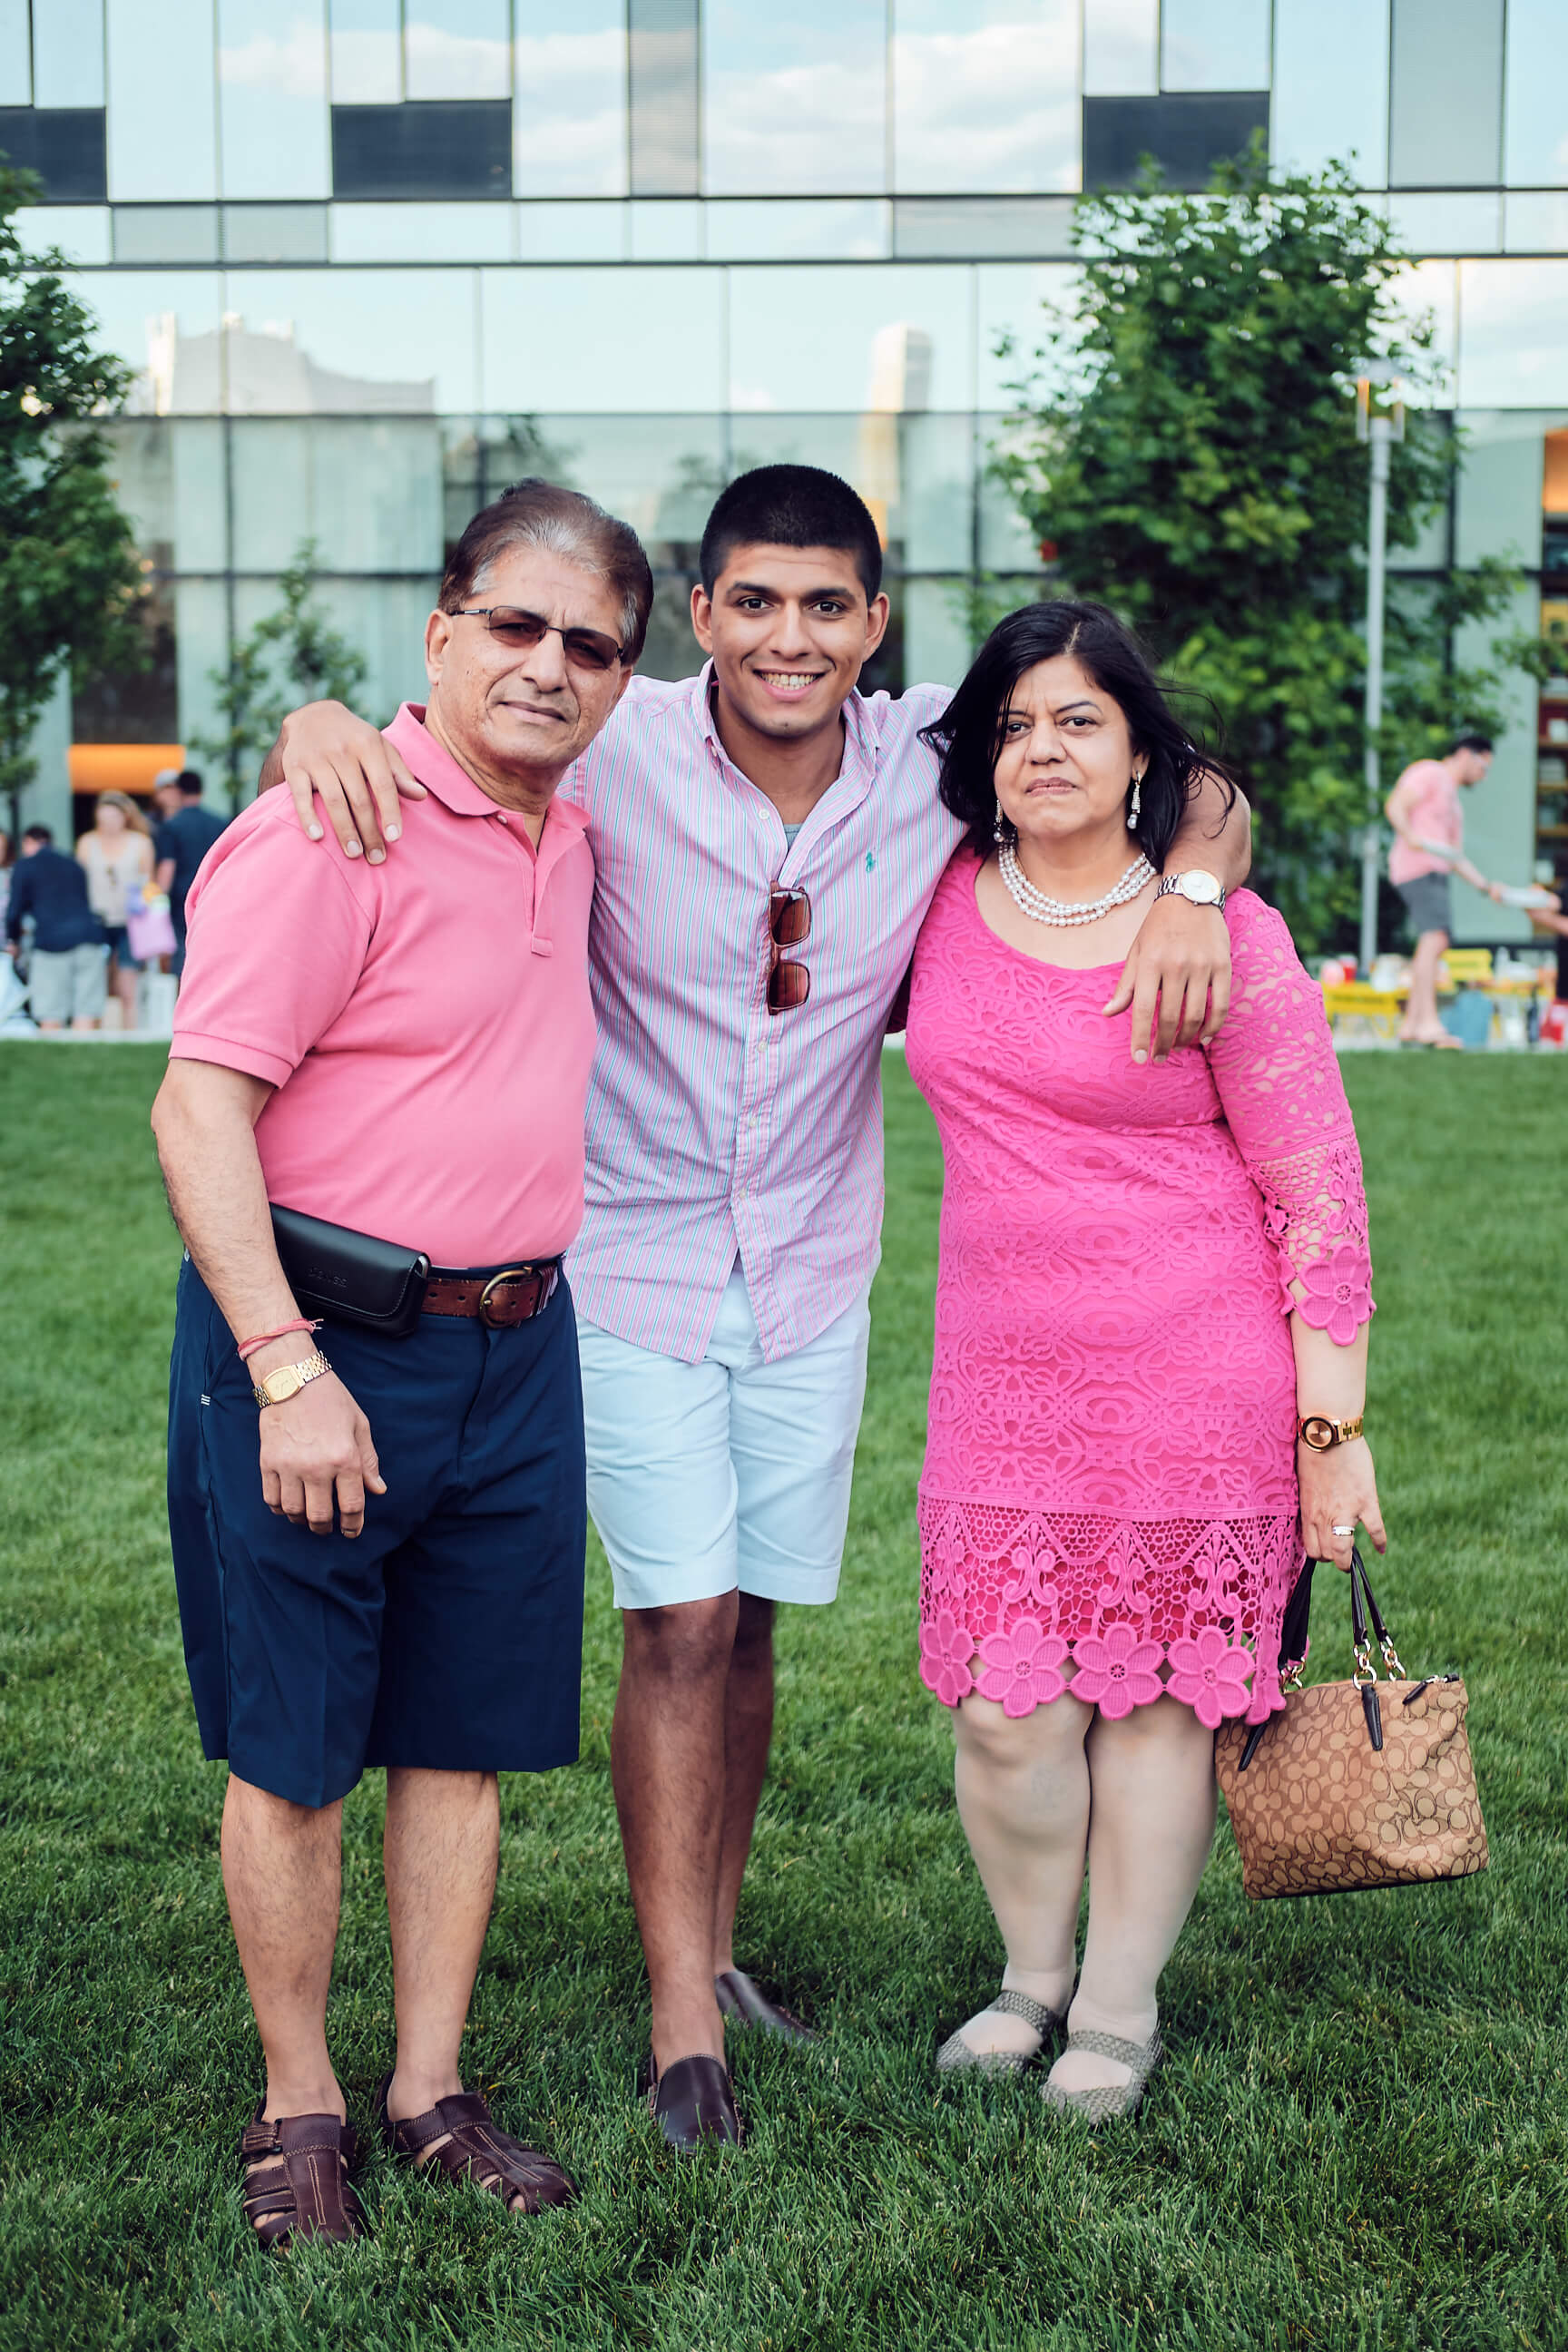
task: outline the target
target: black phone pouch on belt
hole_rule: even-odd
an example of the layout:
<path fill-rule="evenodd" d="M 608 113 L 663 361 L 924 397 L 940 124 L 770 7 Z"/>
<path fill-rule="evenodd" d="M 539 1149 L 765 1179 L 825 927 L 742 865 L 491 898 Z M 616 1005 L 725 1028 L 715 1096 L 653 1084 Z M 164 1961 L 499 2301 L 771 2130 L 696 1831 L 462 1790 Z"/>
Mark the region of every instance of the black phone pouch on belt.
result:
<path fill-rule="evenodd" d="M 279 1260 L 302 1311 L 398 1338 L 409 1336 L 419 1322 L 430 1272 L 427 1255 L 273 1204 L 269 1213 Z"/>

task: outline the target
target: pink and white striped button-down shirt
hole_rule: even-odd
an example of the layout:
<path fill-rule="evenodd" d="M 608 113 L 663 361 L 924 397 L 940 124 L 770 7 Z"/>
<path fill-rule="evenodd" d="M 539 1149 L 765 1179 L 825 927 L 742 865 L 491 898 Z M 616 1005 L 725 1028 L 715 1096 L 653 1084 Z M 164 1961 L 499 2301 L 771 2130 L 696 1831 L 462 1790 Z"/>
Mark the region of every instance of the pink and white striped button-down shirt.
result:
<path fill-rule="evenodd" d="M 937 757 L 917 736 L 949 699 L 938 687 L 848 700 L 843 768 L 790 844 L 774 806 L 728 759 L 711 718 L 710 669 L 677 685 L 636 678 L 603 733 L 563 782 L 562 792 L 586 809 L 597 876 L 589 953 L 599 1040 L 588 1099 L 586 1218 L 569 1261 L 574 1293 L 584 1318 L 636 1344 L 689 1362 L 701 1358 L 737 1256 L 744 1272 L 765 1357 L 772 1361 L 808 1343 L 866 1289 L 877 1266 L 883 1193 L 880 1057 L 886 1018 L 928 904 L 963 829 L 936 798 Z M 770 890 L 778 886 L 804 888 L 812 907 L 810 938 L 790 952 L 811 971 L 809 1002 L 774 1017 L 766 1009 Z"/>

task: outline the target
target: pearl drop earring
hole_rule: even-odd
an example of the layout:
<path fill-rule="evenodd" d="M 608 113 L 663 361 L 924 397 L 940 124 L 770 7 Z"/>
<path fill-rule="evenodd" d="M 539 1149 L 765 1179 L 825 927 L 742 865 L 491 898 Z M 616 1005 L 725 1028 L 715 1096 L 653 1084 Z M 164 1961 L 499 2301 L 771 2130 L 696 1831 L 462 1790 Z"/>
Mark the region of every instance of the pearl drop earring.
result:
<path fill-rule="evenodd" d="M 1136 833 L 1141 814 L 1141 775 L 1134 774 L 1131 780 L 1131 798 L 1127 822 L 1128 831 Z"/>

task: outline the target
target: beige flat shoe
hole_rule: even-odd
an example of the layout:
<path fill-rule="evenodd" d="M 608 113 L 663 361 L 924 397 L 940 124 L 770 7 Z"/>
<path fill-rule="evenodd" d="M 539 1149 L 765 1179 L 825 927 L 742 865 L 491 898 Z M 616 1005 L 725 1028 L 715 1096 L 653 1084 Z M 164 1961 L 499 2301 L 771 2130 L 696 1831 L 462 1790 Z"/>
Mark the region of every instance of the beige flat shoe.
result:
<path fill-rule="evenodd" d="M 989 2074 L 1022 2072 L 1037 2059 L 1046 2042 L 1062 2027 L 1064 2016 L 1021 1991 L 1005 1989 L 970 2023 L 988 2014 L 1016 2015 L 1035 2028 L 1041 2040 L 1036 2051 L 978 2052 L 963 2040 L 962 2028 L 952 2034 L 937 2052 L 935 2064 L 939 2072 L 977 2071 Z"/>
<path fill-rule="evenodd" d="M 1047 2105 L 1058 2111 L 1076 2113 L 1092 2126 L 1133 2114 L 1142 2100 L 1149 2080 L 1164 2053 L 1158 2028 L 1147 2044 L 1139 2045 L 1123 2039 L 1092 2030 L 1070 2032 L 1064 2055 L 1075 2050 L 1090 2051 L 1131 2068 L 1131 2079 L 1125 2084 L 1100 2084 L 1079 2089 L 1065 2089 L 1047 2080 L 1040 2094 Z"/>

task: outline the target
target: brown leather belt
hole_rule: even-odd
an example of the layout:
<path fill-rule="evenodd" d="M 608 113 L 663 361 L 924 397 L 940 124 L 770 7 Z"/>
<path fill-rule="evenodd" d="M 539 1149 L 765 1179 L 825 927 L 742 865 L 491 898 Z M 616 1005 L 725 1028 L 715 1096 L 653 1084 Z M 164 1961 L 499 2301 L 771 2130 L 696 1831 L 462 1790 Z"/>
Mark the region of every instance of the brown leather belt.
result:
<path fill-rule="evenodd" d="M 432 1270 L 423 1301 L 424 1313 L 452 1317 L 477 1318 L 491 1329 L 510 1328 L 536 1317 L 548 1303 L 559 1280 L 562 1262 L 558 1259 L 514 1264 L 488 1276 Z"/>

